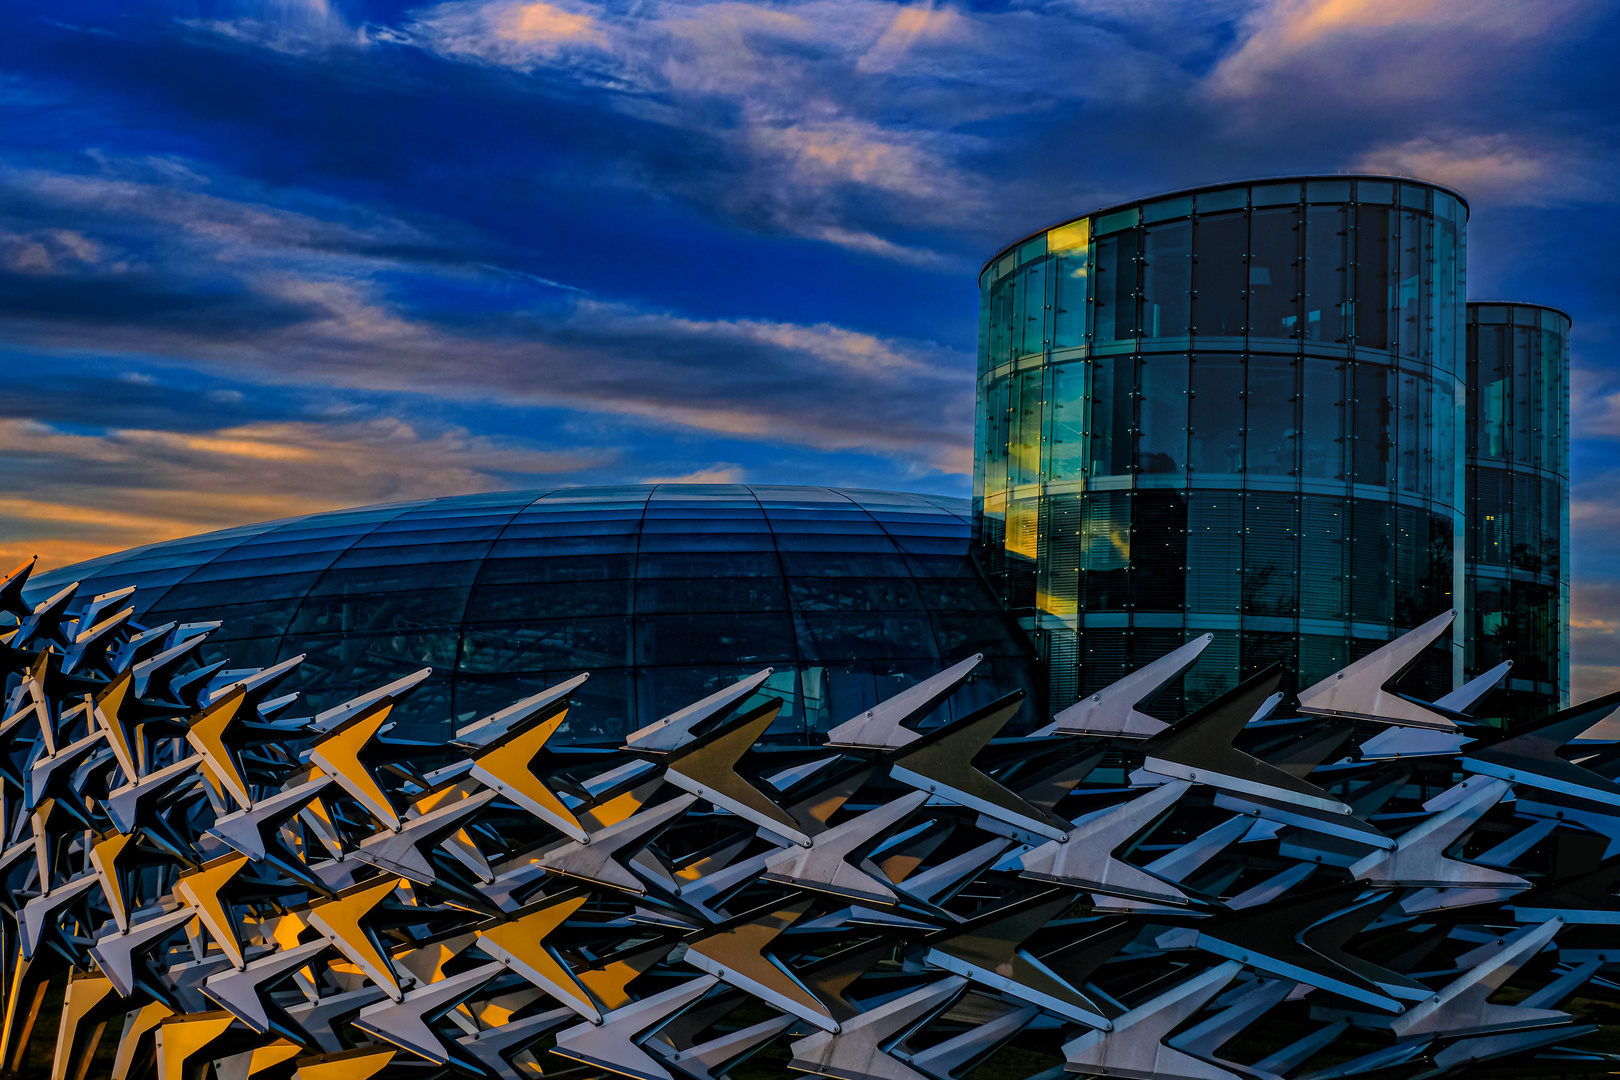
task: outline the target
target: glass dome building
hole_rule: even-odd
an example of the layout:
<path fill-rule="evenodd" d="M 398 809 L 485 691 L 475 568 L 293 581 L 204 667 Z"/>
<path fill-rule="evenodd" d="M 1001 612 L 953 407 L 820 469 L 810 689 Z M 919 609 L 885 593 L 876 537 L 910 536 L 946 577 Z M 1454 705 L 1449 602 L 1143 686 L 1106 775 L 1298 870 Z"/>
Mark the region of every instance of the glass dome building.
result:
<path fill-rule="evenodd" d="M 300 654 L 308 657 L 284 688 L 300 690 L 316 711 L 430 665 L 436 674 L 405 702 L 400 718 L 410 734 L 430 738 L 583 671 L 590 671 L 568 724 L 577 738 L 624 734 L 764 666 L 776 669 L 763 690 L 785 702 L 774 733 L 788 739 L 835 725 L 972 652 L 987 658 L 945 709 L 971 709 L 1019 688 L 1041 702 L 1032 649 L 969 558 L 969 503 L 960 499 L 832 488 L 662 484 L 493 493 L 362 508 L 264 523 L 137 548 L 40 574 L 31 580 L 27 599 L 37 603 L 73 580 L 84 597 L 135 584 L 137 616 L 145 622 L 224 620 L 206 644 L 209 661 L 229 657 L 232 666 L 265 665 Z"/>
<path fill-rule="evenodd" d="M 1408 628 L 1462 604 L 1464 509 L 1464 278 L 1467 206 L 1459 195 L 1434 185 L 1386 177 L 1337 175 L 1209 186 L 1115 206 L 1043 230 L 997 253 L 982 270 L 974 518 L 986 570 L 1007 606 L 1030 632 L 1049 673 L 1050 708 L 1058 709 L 1193 637 L 1209 632 L 1215 639 L 1182 685 L 1188 701 L 1201 701 L 1275 660 L 1307 686 Z M 1444 694 L 1464 670 L 1460 628 L 1420 662 L 1413 691 Z M 1162 703 L 1170 713 L 1182 703 L 1175 692 Z"/>
<path fill-rule="evenodd" d="M 1469 393 L 1467 440 L 1469 675 L 1480 673 L 1504 660 L 1514 661 L 1505 686 L 1492 701 L 1512 721 L 1536 719 L 1567 705 L 1570 687 L 1569 626 L 1569 380 L 1571 319 L 1563 311 L 1537 304 L 1484 302 L 1467 304 L 1467 365 Z"/>

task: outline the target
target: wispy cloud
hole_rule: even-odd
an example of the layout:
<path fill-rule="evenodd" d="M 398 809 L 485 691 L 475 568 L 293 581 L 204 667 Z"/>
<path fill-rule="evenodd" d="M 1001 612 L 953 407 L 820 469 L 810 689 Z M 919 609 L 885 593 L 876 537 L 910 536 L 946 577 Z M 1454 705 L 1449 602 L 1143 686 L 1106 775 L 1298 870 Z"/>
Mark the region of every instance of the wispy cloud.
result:
<path fill-rule="evenodd" d="M 113 430 L 87 435 L 28 420 L 0 420 L 0 562 L 40 555 L 43 563 L 58 564 L 136 545 L 242 523 L 360 504 L 502 488 L 538 477 L 562 476 L 605 464 L 602 452 L 552 450 L 475 435 L 456 427 L 426 433 L 399 419 L 386 417 L 363 421 L 257 423 L 214 431 Z"/>
<path fill-rule="evenodd" d="M 1540 206 L 1610 200 L 1613 189 L 1599 173 L 1609 171 L 1606 152 L 1592 146 L 1568 142 L 1561 144 L 1529 134 L 1506 133 L 1478 134 L 1444 130 L 1399 142 L 1371 147 L 1354 166 L 1359 170 L 1409 175 L 1442 183 L 1467 193 L 1471 199 L 1509 205 Z"/>
<path fill-rule="evenodd" d="M 1310 88 L 1312 101 L 1331 94 L 1354 94 L 1363 101 L 1403 103 L 1411 109 L 1420 101 L 1470 92 L 1474 74 L 1527 41 L 1567 32 L 1573 19 L 1591 6 L 1578 0 L 1478 0 L 1464 5 L 1445 0 L 1268 0 L 1255 6 L 1245 22 L 1242 45 L 1220 62 L 1211 86 L 1220 97 L 1238 99 Z"/>
<path fill-rule="evenodd" d="M 746 482 L 746 470 L 738 464 L 716 464 L 679 475 L 643 477 L 639 482 L 646 484 L 736 484 Z"/>
<path fill-rule="evenodd" d="M 147 244 L 136 261 L 26 267 L 10 280 L 26 284 L 9 310 L 0 300 L 0 322 L 18 340 L 42 347 L 90 348 L 182 360 L 259 382 L 324 385 L 609 413 L 650 423 L 839 450 L 860 450 L 955 470 L 970 436 L 972 360 L 960 350 L 835 326 L 742 318 L 697 318 L 565 290 L 524 291 L 515 302 L 489 303 L 476 319 L 435 321 L 396 299 L 393 284 L 406 285 L 407 295 L 446 284 L 492 286 L 485 271 L 456 257 L 454 249 L 400 221 L 328 206 L 331 217 L 123 179 L 14 173 L 0 178 L 16 218 L 41 219 L 70 210 L 80 251 Z"/>

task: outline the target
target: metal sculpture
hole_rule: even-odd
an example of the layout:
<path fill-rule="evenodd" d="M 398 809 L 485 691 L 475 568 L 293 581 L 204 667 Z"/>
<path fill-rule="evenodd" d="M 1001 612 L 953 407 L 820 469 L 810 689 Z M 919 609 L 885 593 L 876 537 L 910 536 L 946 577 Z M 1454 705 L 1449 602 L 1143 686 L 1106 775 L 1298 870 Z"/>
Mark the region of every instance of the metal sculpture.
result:
<path fill-rule="evenodd" d="M 1497 1067 L 1506 1075 L 1611 1073 L 1620 1063 L 1589 1038 L 1620 1003 L 1620 757 L 1613 743 L 1577 740 L 1620 705 L 1620 694 L 1505 732 L 1464 714 L 1504 670 L 1431 704 L 1399 696 L 1393 683 L 1450 622 L 1438 618 L 1298 695 L 1298 716 L 1276 716 L 1278 671 L 1262 672 L 1172 726 L 1140 710 L 1210 642 L 1200 637 L 1019 737 L 1017 695 L 941 720 L 941 708 L 974 671 L 971 657 L 801 746 L 761 742 L 782 703 L 756 698 L 761 672 L 609 745 L 560 744 L 577 676 L 430 744 L 393 739 L 389 717 L 423 672 L 311 717 L 275 687 L 299 662 L 235 671 L 198 659 L 214 623 L 138 625 L 126 590 L 79 601 L 72 586 L 31 607 L 21 601 L 27 565 L 0 581 L 7 700 L 0 726 L 0 944 L 5 1000 L 0 1066 L 14 1071 L 49 1041 L 41 1006 L 61 988 L 52 1080 L 109 1072 L 118 1080 L 364 1080 L 449 1074 L 505 1080 L 555 1073 L 683 1080 L 809 1073 L 849 1080 L 962 1080 L 984 1063 L 1006 1078 L 1082 1075 L 1201 1080 L 1446 1075 Z"/>

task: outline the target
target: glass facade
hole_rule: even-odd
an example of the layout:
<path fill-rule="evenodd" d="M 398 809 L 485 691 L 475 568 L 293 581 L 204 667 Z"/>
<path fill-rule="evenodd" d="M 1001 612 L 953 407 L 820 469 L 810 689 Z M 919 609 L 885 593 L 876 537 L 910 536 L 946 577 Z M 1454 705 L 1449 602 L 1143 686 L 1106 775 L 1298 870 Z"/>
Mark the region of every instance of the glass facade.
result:
<path fill-rule="evenodd" d="M 139 548 L 42 574 L 31 581 L 27 599 L 37 603 L 71 581 L 82 581 L 81 597 L 136 584 L 138 615 L 147 624 L 215 618 L 225 623 L 205 644 L 206 659 L 256 667 L 304 653 L 307 659 L 284 687 L 304 692 L 307 709 L 320 710 L 428 665 L 436 672 L 402 707 L 400 719 L 411 734 L 434 736 L 588 669 L 569 727 L 577 739 L 623 734 L 765 666 L 776 670 L 762 691 L 785 702 L 774 734 L 788 738 L 826 729 L 973 652 L 987 655 L 971 682 L 943 710 L 970 710 L 1018 688 L 1040 698 L 1029 639 L 1003 611 L 969 555 L 970 521 L 967 500 L 872 491 L 733 485 L 652 485 L 493 493 L 342 511 L 261 524 Z"/>
<path fill-rule="evenodd" d="M 1570 318 L 1563 312 L 1540 305 L 1484 302 L 1467 304 L 1467 489 L 1468 511 L 1467 549 L 1469 633 L 1467 671 L 1475 675 L 1505 660 L 1513 661 L 1507 684 L 1490 699 L 1491 706 L 1514 722 L 1537 718 L 1569 704 L 1569 408 Z"/>
<path fill-rule="evenodd" d="M 1159 703 L 1166 715 L 1230 687 L 1243 675 L 1279 660 L 1307 686 L 1401 632 L 1463 603 L 1465 202 L 1442 188 L 1385 177 L 1332 176 L 1216 186 L 1112 208 L 1045 230 L 1003 251 L 982 270 L 974 513 L 978 552 L 1002 599 L 1031 634 L 1048 671 L 1050 708 L 1059 709 L 1194 636 L 1213 632 L 1214 641 L 1179 689 Z M 1410 687 L 1417 693 L 1443 694 L 1463 672 L 1462 643 L 1446 639 L 1421 660 Z"/>

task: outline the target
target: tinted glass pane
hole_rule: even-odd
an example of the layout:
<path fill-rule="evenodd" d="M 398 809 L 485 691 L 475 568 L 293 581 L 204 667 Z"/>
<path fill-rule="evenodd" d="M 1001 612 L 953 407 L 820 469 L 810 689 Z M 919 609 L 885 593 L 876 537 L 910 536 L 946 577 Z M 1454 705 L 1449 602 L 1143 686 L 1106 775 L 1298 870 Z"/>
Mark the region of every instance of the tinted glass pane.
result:
<path fill-rule="evenodd" d="M 1341 362 L 1307 358 L 1303 362 L 1303 476 L 1315 479 L 1338 480 L 1344 476 L 1344 373 L 1346 365 Z"/>
<path fill-rule="evenodd" d="M 1100 239 L 1096 244 L 1096 292 L 1094 341 L 1099 344 L 1136 337 L 1136 301 L 1138 254 L 1138 233 L 1132 230 Z"/>
<path fill-rule="evenodd" d="M 465 619 L 469 624 L 530 619 L 621 615 L 631 612 L 631 580 L 591 580 L 587 579 L 543 584 L 482 584 L 473 590 L 465 612 Z"/>
<path fill-rule="evenodd" d="M 1099 356 L 1092 360 L 1090 416 L 1091 422 L 1091 475 L 1128 475 L 1133 464 L 1132 431 L 1135 425 L 1135 359 L 1129 356 Z"/>
<path fill-rule="evenodd" d="M 1295 416 L 1295 388 L 1296 364 L 1284 357 L 1255 354 L 1248 359 L 1247 367 L 1246 424 L 1246 470 L 1257 474 L 1291 475 L 1296 467 L 1298 428 Z"/>
<path fill-rule="evenodd" d="M 525 558 L 491 558 L 483 563 L 477 579 L 481 585 L 605 580 L 632 577 L 635 569 L 634 555 L 597 555 L 585 554 L 572 556 Z"/>
<path fill-rule="evenodd" d="M 456 634 L 452 631 L 400 634 L 329 634 L 293 637 L 283 640 L 280 655 L 281 660 L 300 653 L 308 654 L 298 671 L 299 687 L 335 685 L 362 688 L 361 693 L 425 667 L 447 672 L 455 663 Z"/>
<path fill-rule="evenodd" d="M 635 609 L 638 614 L 785 611 L 788 607 L 786 594 L 779 578 L 748 578 L 678 579 L 641 580 L 637 583 Z"/>
<path fill-rule="evenodd" d="M 1192 366 L 1192 396 L 1189 413 L 1190 442 L 1189 453 L 1190 465 L 1197 472 L 1237 474 L 1242 461 L 1242 396 L 1244 376 L 1240 356 L 1223 354 L 1198 354 Z"/>
<path fill-rule="evenodd" d="M 926 608 L 940 612 L 1000 612 L 999 604 L 976 575 L 972 577 L 940 578 L 918 577 L 914 583 Z"/>
<path fill-rule="evenodd" d="M 1354 328 L 1356 344 L 1366 348 L 1386 349 L 1390 347 L 1389 323 L 1390 319 L 1392 217 L 1389 210 L 1382 207 L 1362 205 L 1357 210 Z"/>
<path fill-rule="evenodd" d="M 794 638 L 791 620 L 784 614 L 726 614 L 643 616 L 636 618 L 636 662 L 643 665 L 698 664 L 774 663 L 794 660 Z"/>
<path fill-rule="evenodd" d="M 1052 386 L 1050 399 L 1052 415 L 1048 452 L 1050 480 L 1077 480 L 1083 475 L 1086 462 L 1088 401 L 1087 377 L 1091 366 L 1086 363 L 1070 363 L 1056 366 L 1051 372 Z"/>
<path fill-rule="evenodd" d="M 480 566 L 477 561 L 443 563 L 399 564 L 371 567 L 334 568 L 324 574 L 310 591 L 312 595 L 369 595 L 385 592 L 416 591 L 456 585 L 470 585 Z"/>
<path fill-rule="evenodd" d="M 466 605 L 467 591 L 464 587 L 448 589 L 428 589 L 372 595 L 313 595 L 305 599 L 288 631 L 295 635 L 313 633 L 348 633 L 360 631 L 413 630 L 428 627 L 453 627 L 459 623 Z"/>
<path fill-rule="evenodd" d="M 1299 245 L 1298 211 L 1292 208 L 1256 210 L 1252 214 L 1249 271 L 1250 334 L 1259 338 L 1293 340 L 1299 337 L 1298 297 Z"/>
<path fill-rule="evenodd" d="M 1187 416 L 1189 368 L 1188 358 L 1181 354 L 1152 354 L 1142 357 L 1140 369 L 1141 386 L 1138 461 L 1141 472 L 1153 474 L 1177 473 L 1187 465 Z"/>
<path fill-rule="evenodd" d="M 932 620 L 940 655 L 947 660 L 956 660 L 978 652 L 991 656 L 1013 656 L 1028 655 L 1031 651 L 1029 644 L 1020 631 L 1005 619 L 999 618 L 994 619 L 954 612 L 934 612 Z"/>
<path fill-rule="evenodd" d="M 780 556 L 782 572 L 791 578 L 800 577 L 901 577 L 907 574 L 903 558 L 897 553 L 856 553 L 783 551 Z"/>
<path fill-rule="evenodd" d="M 773 551 L 761 552 L 692 553 L 676 552 L 643 552 L 637 560 L 636 573 L 639 578 L 687 578 L 778 576 L 782 573 L 779 557 Z"/>
<path fill-rule="evenodd" d="M 1310 206 L 1307 212 L 1304 317 L 1303 331 L 1306 341 L 1324 343 L 1343 343 L 1345 339 L 1345 289 L 1348 242 L 1347 211 L 1344 206 Z"/>
<path fill-rule="evenodd" d="M 1192 225 L 1188 220 L 1146 229 L 1144 252 L 1142 326 L 1144 337 L 1184 337 L 1189 332 L 1190 312 Z"/>
<path fill-rule="evenodd" d="M 920 613 L 852 613 L 833 614 L 796 614 L 794 622 L 799 634 L 800 655 L 805 660 L 827 660 L 905 658 L 935 658 L 938 654 L 928 617 Z"/>
<path fill-rule="evenodd" d="M 500 624 L 492 627 L 469 627 L 465 634 L 457 670 L 474 673 L 493 673 L 551 670 L 593 670 L 598 668 L 627 666 L 630 662 L 627 619 L 609 618 L 550 620 Z"/>
<path fill-rule="evenodd" d="M 921 610 L 921 599 L 911 579 L 906 577 L 869 579 L 817 578 L 794 579 L 789 590 L 795 610 L 807 612 Z"/>
<path fill-rule="evenodd" d="M 207 619 L 223 621 L 224 625 L 211 633 L 210 640 L 231 640 L 245 638 L 278 637 L 284 632 L 301 602 L 302 598 L 290 598 L 253 603 L 211 606 L 206 609 Z M 141 620 L 148 625 L 157 625 L 170 621 L 182 622 L 198 620 L 201 613 L 194 607 L 173 608 L 158 608 L 147 612 Z"/>
<path fill-rule="evenodd" d="M 1353 372 L 1355 405 L 1352 450 L 1353 482 L 1360 484 L 1384 485 L 1389 482 L 1393 381 L 1391 370 L 1378 365 L 1362 363 L 1354 366 Z"/>
<path fill-rule="evenodd" d="M 317 581 L 317 574 L 303 574 L 217 581 L 196 584 L 184 583 L 174 586 L 163 596 L 163 607 L 170 610 L 203 612 L 217 606 L 247 602 L 297 598 L 306 593 Z"/>
<path fill-rule="evenodd" d="M 1195 333 L 1205 336 L 1235 337 L 1244 334 L 1245 316 L 1245 296 L 1248 281 L 1245 255 L 1247 248 L 1247 218 L 1242 213 L 1198 218 L 1195 224 L 1195 245 L 1198 255 L 1194 265 L 1194 290 L 1193 324 Z"/>
<path fill-rule="evenodd" d="M 1068 348 L 1085 344 L 1089 287 L 1089 260 L 1086 246 L 1082 242 L 1079 247 L 1053 256 L 1052 273 L 1054 281 L 1054 311 L 1053 348 Z"/>

